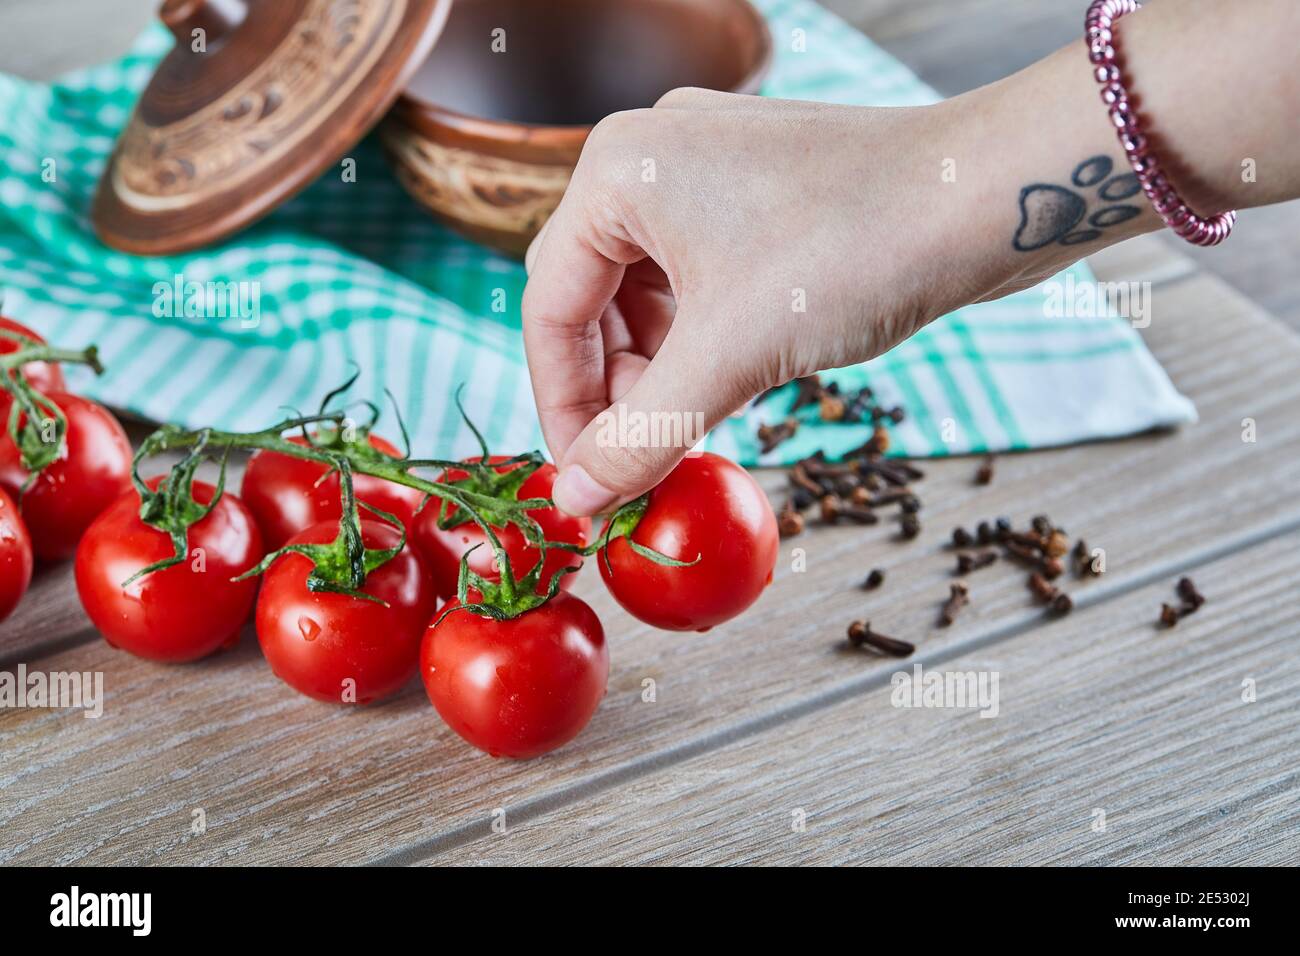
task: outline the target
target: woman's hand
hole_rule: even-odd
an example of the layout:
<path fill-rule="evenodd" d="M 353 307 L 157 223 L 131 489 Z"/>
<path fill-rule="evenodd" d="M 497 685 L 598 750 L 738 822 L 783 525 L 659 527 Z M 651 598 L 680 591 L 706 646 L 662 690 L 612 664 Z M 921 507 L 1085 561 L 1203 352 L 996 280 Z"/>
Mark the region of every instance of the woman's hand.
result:
<path fill-rule="evenodd" d="M 561 471 L 552 493 L 561 509 L 583 515 L 605 511 L 657 484 L 700 436 L 690 428 L 655 428 L 657 422 L 716 424 L 757 394 L 800 375 L 870 359 L 951 309 L 1028 287 L 1101 247 L 1161 225 L 1127 168 L 1081 40 L 1014 76 L 933 107 L 882 109 L 772 100 L 688 89 L 671 92 L 654 108 L 613 115 L 595 127 L 560 206 L 530 250 L 523 310 L 525 343 L 542 430 Z M 1293 156 L 1300 82 L 1292 45 L 1300 14 L 1293 0 L 1218 1 L 1199 4 L 1159 4 L 1123 19 L 1116 32 L 1166 170 L 1194 209 L 1203 214 L 1286 199 L 1300 194 L 1300 165 Z M 1260 169 L 1258 181 L 1241 175 L 1246 165 Z"/>
<path fill-rule="evenodd" d="M 544 435 L 562 470 L 554 498 L 567 511 L 589 515 L 641 493 L 664 476 L 690 447 L 636 443 L 635 436 L 615 436 L 600 417 L 615 401 L 624 405 L 629 420 L 659 421 L 663 412 L 711 427 L 759 393 L 796 376 L 865 360 L 890 347 L 975 290 L 968 275 L 932 269 L 957 210 L 935 209 L 916 172 L 936 154 L 931 109 L 867 109 L 770 100 L 684 88 L 667 95 L 654 109 L 617 114 L 596 126 L 565 198 L 528 255 L 530 278 L 523 301 L 525 343 Z"/>

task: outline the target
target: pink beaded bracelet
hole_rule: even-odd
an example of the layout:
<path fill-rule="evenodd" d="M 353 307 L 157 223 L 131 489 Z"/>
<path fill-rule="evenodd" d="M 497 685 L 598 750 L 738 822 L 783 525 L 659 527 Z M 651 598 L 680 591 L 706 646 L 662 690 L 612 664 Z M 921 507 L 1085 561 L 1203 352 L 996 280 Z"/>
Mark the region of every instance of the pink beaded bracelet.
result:
<path fill-rule="evenodd" d="M 1101 96 L 1117 129 L 1119 140 L 1133 171 L 1152 205 L 1168 227 L 1185 240 L 1201 246 L 1214 246 L 1228 237 L 1236 220 L 1236 211 L 1227 211 L 1208 219 L 1199 216 L 1187 207 L 1174 187 L 1168 181 L 1141 130 L 1141 124 L 1130 103 L 1115 49 L 1112 27 L 1121 17 L 1138 9 L 1137 0 L 1092 0 L 1085 19 L 1086 41 L 1097 81 L 1102 85 Z"/>

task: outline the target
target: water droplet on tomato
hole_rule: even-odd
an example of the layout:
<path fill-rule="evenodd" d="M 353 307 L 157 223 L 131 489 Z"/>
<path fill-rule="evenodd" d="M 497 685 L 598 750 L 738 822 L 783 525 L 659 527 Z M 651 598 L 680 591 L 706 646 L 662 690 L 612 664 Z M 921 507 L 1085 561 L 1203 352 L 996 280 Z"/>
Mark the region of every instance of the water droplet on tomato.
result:
<path fill-rule="evenodd" d="M 298 625 L 300 632 L 305 640 L 310 641 L 314 641 L 319 635 L 321 631 L 321 627 L 318 622 L 306 615 L 299 616 Z"/>

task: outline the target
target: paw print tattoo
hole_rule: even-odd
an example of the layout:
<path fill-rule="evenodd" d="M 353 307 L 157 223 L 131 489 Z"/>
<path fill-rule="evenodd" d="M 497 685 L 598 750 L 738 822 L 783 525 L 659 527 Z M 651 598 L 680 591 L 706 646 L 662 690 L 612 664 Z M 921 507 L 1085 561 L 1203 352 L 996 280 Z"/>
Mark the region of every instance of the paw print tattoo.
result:
<path fill-rule="evenodd" d="M 1106 155 L 1098 155 L 1085 160 L 1076 167 L 1070 177 L 1073 188 L 1050 184 L 1037 183 L 1022 188 L 1019 197 L 1021 220 L 1013 239 L 1013 248 L 1023 252 L 1036 250 L 1053 243 L 1072 245 L 1091 241 L 1101 237 L 1103 229 L 1126 221 L 1140 214 L 1141 207 L 1120 202 L 1137 194 L 1142 187 L 1132 172 L 1111 176 L 1115 163 Z M 1095 188 L 1098 199 L 1109 204 L 1089 213 L 1090 203 L 1088 195 Z M 1087 216 L 1085 226 L 1077 229 Z"/>

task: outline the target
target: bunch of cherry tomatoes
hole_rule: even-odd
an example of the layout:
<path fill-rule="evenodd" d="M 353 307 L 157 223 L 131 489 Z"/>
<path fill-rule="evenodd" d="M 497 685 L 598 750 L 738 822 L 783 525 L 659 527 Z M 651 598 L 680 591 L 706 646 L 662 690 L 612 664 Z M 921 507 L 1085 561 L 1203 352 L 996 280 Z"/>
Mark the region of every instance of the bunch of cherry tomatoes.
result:
<path fill-rule="evenodd" d="M 111 645 L 145 659 L 175 663 L 193 661 L 236 643 L 251 614 L 264 656 L 277 676 L 295 690 L 322 701 L 364 705 L 395 693 L 419 670 L 431 702 L 450 727 L 471 744 L 495 756 L 526 758 L 549 752 L 575 737 L 589 721 L 605 692 L 610 660 L 602 624 L 588 604 L 565 590 L 588 555 L 596 557 L 603 581 L 622 608 L 649 625 L 672 630 L 706 630 L 743 612 L 770 582 L 779 546 L 776 522 L 766 497 L 747 471 L 709 452 L 690 455 L 626 517 L 616 536 L 610 524 L 593 539 L 591 519 L 569 516 L 548 503 L 557 469 L 548 463 L 487 455 L 441 471 L 439 482 L 474 487 L 475 476 L 524 469 L 525 480 L 503 483 L 511 500 L 547 499 L 527 514 L 554 547 L 542 550 L 514 522 L 474 520 L 416 487 L 364 473 L 348 476 L 366 560 L 363 584 L 352 594 L 318 587 L 313 574 L 347 533 L 340 473 L 325 463 L 263 448 L 249 458 L 237 493 L 191 476 L 188 491 L 169 503 L 188 518 L 179 539 L 142 517 L 142 502 L 175 492 L 164 473 L 132 483 L 133 450 L 118 421 L 102 406 L 66 391 L 58 365 L 33 361 L 21 367 L 24 380 L 67 420 L 58 458 L 33 475 L 24 468 L 8 392 L 0 391 L 0 421 L 11 423 L 0 441 L 0 617 L 9 615 L 29 585 L 34 557 L 49 562 L 74 556 L 77 591 L 91 621 Z M 506 559 L 511 579 L 536 584 L 523 610 L 504 613 L 485 603 Z M 381 461 L 403 461 L 395 445 L 365 429 L 348 439 Z M 41 339 L 19 324 L 0 318 L 0 327 L 29 341 L 0 335 L 0 357 Z M 319 437 L 305 431 L 287 440 L 306 449 Z"/>

